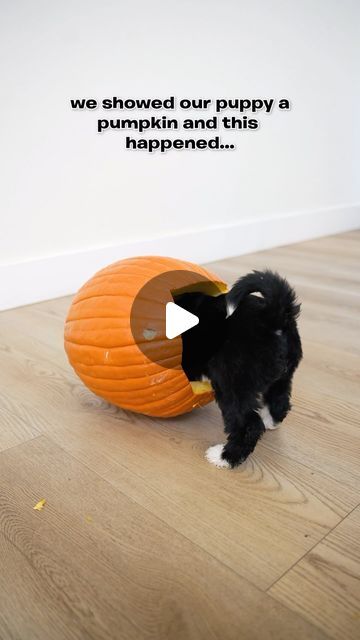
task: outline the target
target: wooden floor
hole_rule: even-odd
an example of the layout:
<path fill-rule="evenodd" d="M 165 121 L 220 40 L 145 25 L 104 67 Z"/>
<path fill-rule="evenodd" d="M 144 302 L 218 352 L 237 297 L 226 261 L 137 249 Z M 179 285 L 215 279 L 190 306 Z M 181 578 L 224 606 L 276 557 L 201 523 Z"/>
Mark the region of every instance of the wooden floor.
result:
<path fill-rule="evenodd" d="M 294 409 L 280 430 L 266 433 L 253 456 L 237 471 L 219 470 L 203 459 L 206 448 L 223 440 L 221 419 L 215 404 L 175 420 L 155 420 L 130 414 L 110 406 L 88 392 L 67 364 L 62 345 L 63 320 L 71 298 L 53 300 L 0 314 L 0 640 L 145 640 L 229 640 L 275 638 L 279 640 L 336 638 L 342 640 L 360 638 L 360 396 L 359 389 L 360 231 L 214 263 L 211 267 L 229 282 L 250 269 L 265 266 L 276 268 L 294 284 L 304 305 L 300 324 L 304 347 L 304 360 L 295 378 Z M 40 512 L 32 508 L 43 497 L 48 502 Z"/>

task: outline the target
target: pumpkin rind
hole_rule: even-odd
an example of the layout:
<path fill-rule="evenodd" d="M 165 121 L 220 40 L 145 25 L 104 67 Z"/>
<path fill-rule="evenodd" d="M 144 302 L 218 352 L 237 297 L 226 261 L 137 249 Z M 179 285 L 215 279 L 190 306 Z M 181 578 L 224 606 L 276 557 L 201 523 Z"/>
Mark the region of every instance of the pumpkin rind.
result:
<path fill-rule="evenodd" d="M 182 344 L 181 335 L 171 341 L 159 339 L 157 363 L 150 360 L 136 344 L 132 334 L 130 320 L 132 305 L 136 296 L 148 281 L 167 272 L 177 270 L 190 271 L 215 283 L 224 292 L 227 286 L 212 273 L 197 265 L 171 258 L 148 256 L 121 260 L 99 271 L 81 288 L 72 301 L 65 324 L 65 348 L 68 358 L 76 373 L 91 391 L 113 404 L 125 409 L 157 417 L 172 417 L 188 412 L 213 400 L 213 392 L 198 386 L 196 394 L 181 367 Z M 164 303 L 160 300 L 150 300 L 146 315 L 159 314 L 159 306 Z"/>

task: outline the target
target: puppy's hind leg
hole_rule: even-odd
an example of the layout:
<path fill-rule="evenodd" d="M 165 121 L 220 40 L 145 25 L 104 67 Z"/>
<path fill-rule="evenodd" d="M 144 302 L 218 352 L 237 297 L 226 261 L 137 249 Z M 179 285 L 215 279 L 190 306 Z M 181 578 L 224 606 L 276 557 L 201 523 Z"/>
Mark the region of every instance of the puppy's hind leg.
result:
<path fill-rule="evenodd" d="M 265 427 L 263 421 L 256 411 L 251 410 L 246 415 L 244 419 L 244 426 L 241 434 L 235 430 L 230 433 L 222 454 L 223 459 L 227 461 L 232 468 L 244 462 L 253 451 L 258 441 L 265 431 Z"/>
<path fill-rule="evenodd" d="M 258 408 L 258 413 L 262 420 L 265 428 L 267 430 L 274 430 L 278 428 L 279 424 L 275 422 L 267 404 L 263 404 L 259 410 Z"/>
<path fill-rule="evenodd" d="M 266 418 L 265 414 L 267 409 L 274 423 L 273 428 L 284 420 L 291 408 L 291 397 L 292 381 L 294 373 L 298 366 L 302 358 L 302 350 L 300 337 L 295 324 L 287 333 L 288 349 L 288 362 L 287 369 L 283 376 L 271 385 L 263 395 L 263 408 L 264 414 L 262 417 L 266 423 Z"/>
<path fill-rule="evenodd" d="M 291 396 L 292 376 L 290 375 L 279 380 L 269 387 L 263 397 L 264 405 L 259 411 L 259 413 L 262 418 L 267 429 L 275 429 L 285 419 L 291 408 L 291 404 L 290 400 Z"/>
<path fill-rule="evenodd" d="M 255 448 L 257 442 L 265 430 L 264 424 L 256 410 L 258 406 L 256 402 L 253 398 L 242 398 L 216 393 L 217 400 L 223 416 L 225 427 L 225 431 L 228 435 L 227 443 L 224 445 L 216 445 L 208 449 L 206 453 L 206 457 L 210 463 L 214 464 L 219 467 L 228 468 L 235 467 L 243 462 Z"/>

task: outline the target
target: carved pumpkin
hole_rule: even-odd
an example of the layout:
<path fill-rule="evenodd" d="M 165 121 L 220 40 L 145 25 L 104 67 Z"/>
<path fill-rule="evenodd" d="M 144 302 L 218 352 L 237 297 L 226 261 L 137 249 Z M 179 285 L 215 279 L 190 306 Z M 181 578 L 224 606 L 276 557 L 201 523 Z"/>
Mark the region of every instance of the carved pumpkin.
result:
<path fill-rule="evenodd" d="M 181 335 L 169 341 L 165 334 L 165 323 L 158 320 L 164 317 L 166 303 L 173 300 L 174 292 L 192 290 L 208 292 L 214 295 L 226 290 L 226 285 L 216 276 L 200 266 L 179 260 L 161 257 L 139 257 L 119 261 L 101 270 L 82 287 L 73 299 L 65 324 L 65 349 L 70 362 L 77 374 L 89 389 L 109 402 L 125 409 L 157 417 L 169 417 L 181 414 L 208 403 L 214 398 L 210 383 L 190 382 L 181 367 L 182 347 Z M 144 327 L 139 340 L 137 336 L 132 314 L 136 304 L 139 311 L 136 320 Z M 150 300 L 146 288 L 149 282 L 155 282 L 155 294 Z M 185 274 L 185 286 L 183 277 L 179 279 L 176 274 Z M 152 351 L 147 354 L 147 349 L 150 344 Z M 186 280 L 189 275 L 189 285 Z"/>

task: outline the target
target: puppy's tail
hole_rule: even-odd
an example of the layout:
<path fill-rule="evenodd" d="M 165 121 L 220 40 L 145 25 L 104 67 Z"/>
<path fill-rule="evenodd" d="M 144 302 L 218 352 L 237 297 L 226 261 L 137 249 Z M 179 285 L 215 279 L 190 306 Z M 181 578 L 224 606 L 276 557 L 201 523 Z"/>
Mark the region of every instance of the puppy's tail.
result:
<path fill-rule="evenodd" d="M 285 325 L 290 318 L 296 319 L 300 312 L 300 305 L 297 301 L 295 291 L 289 284 L 286 279 L 281 277 L 278 273 L 268 270 L 263 271 L 254 271 L 240 278 L 232 288 L 226 297 L 228 312 L 229 316 L 237 309 L 241 307 L 241 303 L 245 300 L 248 295 L 258 293 L 262 296 L 268 317 L 280 328 Z"/>

